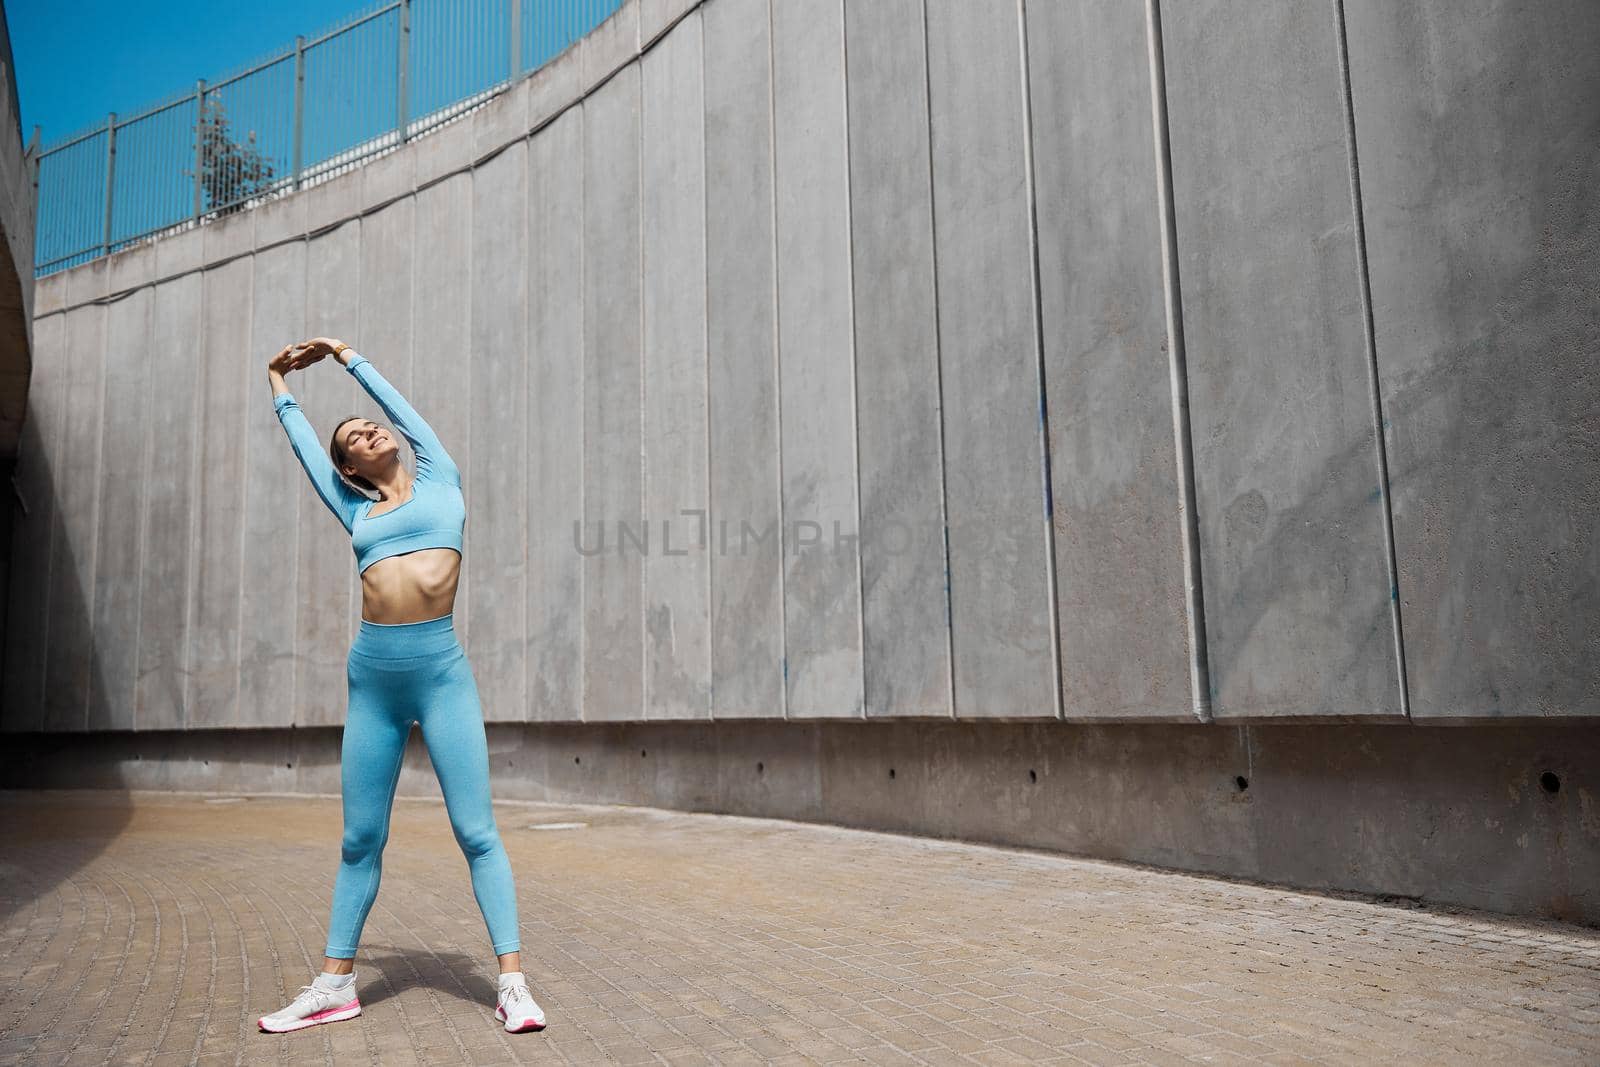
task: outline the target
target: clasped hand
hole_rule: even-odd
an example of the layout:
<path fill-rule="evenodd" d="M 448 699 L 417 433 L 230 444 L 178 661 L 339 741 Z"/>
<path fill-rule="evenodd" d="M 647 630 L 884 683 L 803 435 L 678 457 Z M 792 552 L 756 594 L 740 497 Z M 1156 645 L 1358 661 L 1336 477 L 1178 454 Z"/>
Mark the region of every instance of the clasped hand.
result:
<path fill-rule="evenodd" d="M 287 345 L 269 361 L 269 368 L 283 374 L 310 366 L 341 348 L 344 343 L 336 339 L 319 336 L 306 341 Z M 344 346 L 343 351 L 349 351 L 348 346 Z"/>

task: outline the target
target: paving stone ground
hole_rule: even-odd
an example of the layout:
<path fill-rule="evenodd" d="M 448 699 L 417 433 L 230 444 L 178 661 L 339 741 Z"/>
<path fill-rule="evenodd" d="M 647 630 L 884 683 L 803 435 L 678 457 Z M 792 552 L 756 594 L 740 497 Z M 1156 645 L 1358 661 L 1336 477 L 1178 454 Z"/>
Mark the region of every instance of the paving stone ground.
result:
<path fill-rule="evenodd" d="M 363 1015 L 284 1036 L 257 1032 L 255 1018 L 281 1006 L 319 967 L 342 825 L 338 798 L 157 793 L 0 791 L 0 1064 L 251 1064 L 752 1063 L 991 1064 L 1600 1062 L 1600 929 L 1269 888 L 1055 855 L 778 821 L 609 806 L 497 803 L 497 819 L 518 880 L 524 971 L 550 1023 L 543 1032 L 508 1035 L 492 1017 L 496 963 L 440 799 L 397 799 L 380 887 L 356 964 Z"/>

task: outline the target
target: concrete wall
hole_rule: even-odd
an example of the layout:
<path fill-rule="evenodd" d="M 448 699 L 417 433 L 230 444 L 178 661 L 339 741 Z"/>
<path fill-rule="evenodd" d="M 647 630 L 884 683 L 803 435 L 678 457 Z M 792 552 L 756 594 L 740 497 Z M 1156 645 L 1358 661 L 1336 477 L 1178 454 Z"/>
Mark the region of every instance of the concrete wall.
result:
<path fill-rule="evenodd" d="M 67 783 L 85 765 L 137 786 L 327 788 L 360 592 L 346 534 L 312 493 L 271 411 L 264 361 L 287 341 L 321 333 L 348 339 L 413 399 L 462 465 L 470 518 L 456 617 L 477 673 L 506 794 L 712 807 L 1021 843 L 1290 882 L 1383 891 L 1596 921 L 1594 796 L 1591 718 L 1600 715 L 1600 203 L 1600 68 L 1588 59 L 1600 12 L 1589 0 L 1249 3 L 1244 0 L 635 0 L 568 53 L 465 118 L 347 175 L 224 221 L 47 277 L 37 289 L 35 370 L 18 484 L 0 730 L 104 736 L 12 738 L 8 780 Z M 325 363 L 288 381 L 315 426 L 377 409 L 339 368 Z M 669 737 L 670 761 L 632 760 L 643 737 Z M 296 777 L 306 751 L 325 777 Z"/>
<path fill-rule="evenodd" d="M 0 597 L 9 584 L 14 552 L 12 537 L 14 515 L 23 513 L 33 502 L 21 496 L 16 475 L 19 453 L 26 453 L 28 463 L 40 459 L 40 442 L 21 443 L 31 428 L 28 416 L 29 383 L 33 362 L 34 259 L 36 216 L 35 177 L 37 137 L 26 148 L 22 142 L 14 59 L 3 7 L 0 3 L 0 485 L 5 486 L 5 504 L 0 505 Z M 0 608 L 0 645 L 5 642 L 6 624 L 4 608 Z M 24 552 L 21 562 L 26 566 L 30 563 Z"/>
<path fill-rule="evenodd" d="M 309 491 L 268 405 L 264 360 L 287 340 L 322 332 L 351 340 L 410 395 L 462 462 L 469 505 L 465 573 L 456 610 L 493 721 L 879 717 L 1206 721 L 1463 719 L 1600 715 L 1600 456 L 1596 375 L 1600 68 L 1583 60 L 1600 15 L 1591 3 L 1297 3 L 960 0 L 710 0 L 629 5 L 574 49 L 463 120 L 347 175 L 239 216 L 47 277 L 38 288 L 30 456 L 18 479 L 32 507 L 16 528 L 9 636 L 0 726 L 10 731 L 316 725 L 342 720 L 342 655 L 359 617 L 359 587 L 344 534 Z M 373 405 L 328 363 L 289 380 L 316 425 Z"/>
<path fill-rule="evenodd" d="M 5 486 L 5 503 L 0 508 L 0 596 L 10 581 L 14 547 L 11 537 L 14 515 L 23 514 L 34 502 L 22 495 L 18 483 L 18 455 L 26 454 L 25 464 L 43 462 L 42 445 L 37 439 L 24 445 L 21 439 L 33 429 L 27 417 L 27 391 L 34 364 L 34 174 L 37 143 L 22 147 L 21 104 L 16 93 L 16 62 L 11 54 L 11 30 L 5 23 L 5 5 L 0 2 L 0 486 Z M 0 646 L 6 641 L 6 612 L 0 607 Z M 49 478 L 33 466 L 28 479 L 36 484 Z M 26 615 L 20 625 L 35 625 Z M 22 553 L 21 565 L 33 563 Z"/>
<path fill-rule="evenodd" d="M 8 480 L 27 413 L 28 378 L 30 373 L 35 290 L 33 266 L 35 247 L 36 209 L 35 178 L 37 139 L 25 147 L 20 126 L 20 110 L 9 30 L 0 17 L 0 466 Z M 0 527 L 5 526 L 5 517 L 0 515 Z"/>

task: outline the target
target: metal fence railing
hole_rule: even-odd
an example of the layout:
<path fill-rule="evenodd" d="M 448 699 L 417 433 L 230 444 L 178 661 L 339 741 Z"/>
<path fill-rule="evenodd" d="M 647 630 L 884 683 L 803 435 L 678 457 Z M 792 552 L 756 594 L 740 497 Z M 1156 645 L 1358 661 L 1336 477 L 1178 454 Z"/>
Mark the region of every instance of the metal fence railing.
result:
<path fill-rule="evenodd" d="M 38 276 L 93 260 L 137 242 L 251 207 L 264 199 L 319 182 L 470 110 L 509 83 L 543 65 L 613 14 L 622 0 L 382 0 L 375 7 L 212 84 L 204 80 L 125 119 L 116 116 L 39 151 L 35 269 Z"/>

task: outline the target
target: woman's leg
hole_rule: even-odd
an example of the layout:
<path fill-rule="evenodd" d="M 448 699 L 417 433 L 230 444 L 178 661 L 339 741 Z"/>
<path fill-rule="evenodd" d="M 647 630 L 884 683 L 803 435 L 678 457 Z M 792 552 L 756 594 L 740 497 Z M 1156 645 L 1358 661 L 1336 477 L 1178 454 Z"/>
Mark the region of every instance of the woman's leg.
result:
<path fill-rule="evenodd" d="M 349 690 L 348 713 L 341 746 L 341 778 L 343 809 L 341 860 L 335 882 L 325 955 L 333 960 L 354 957 L 365 921 L 379 890 L 383 852 L 387 842 L 393 798 L 412 720 L 406 712 L 405 673 L 381 671 L 356 657 L 350 657 L 348 671 Z"/>
<path fill-rule="evenodd" d="M 451 651 L 449 665 L 437 673 L 428 691 L 417 695 L 419 706 L 418 721 L 445 799 L 454 835 L 468 863 L 474 891 L 496 955 L 520 952 L 520 938 L 515 885 L 510 863 L 499 834 L 492 809 L 486 736 L 477 685 L 463 649 Z"/>

